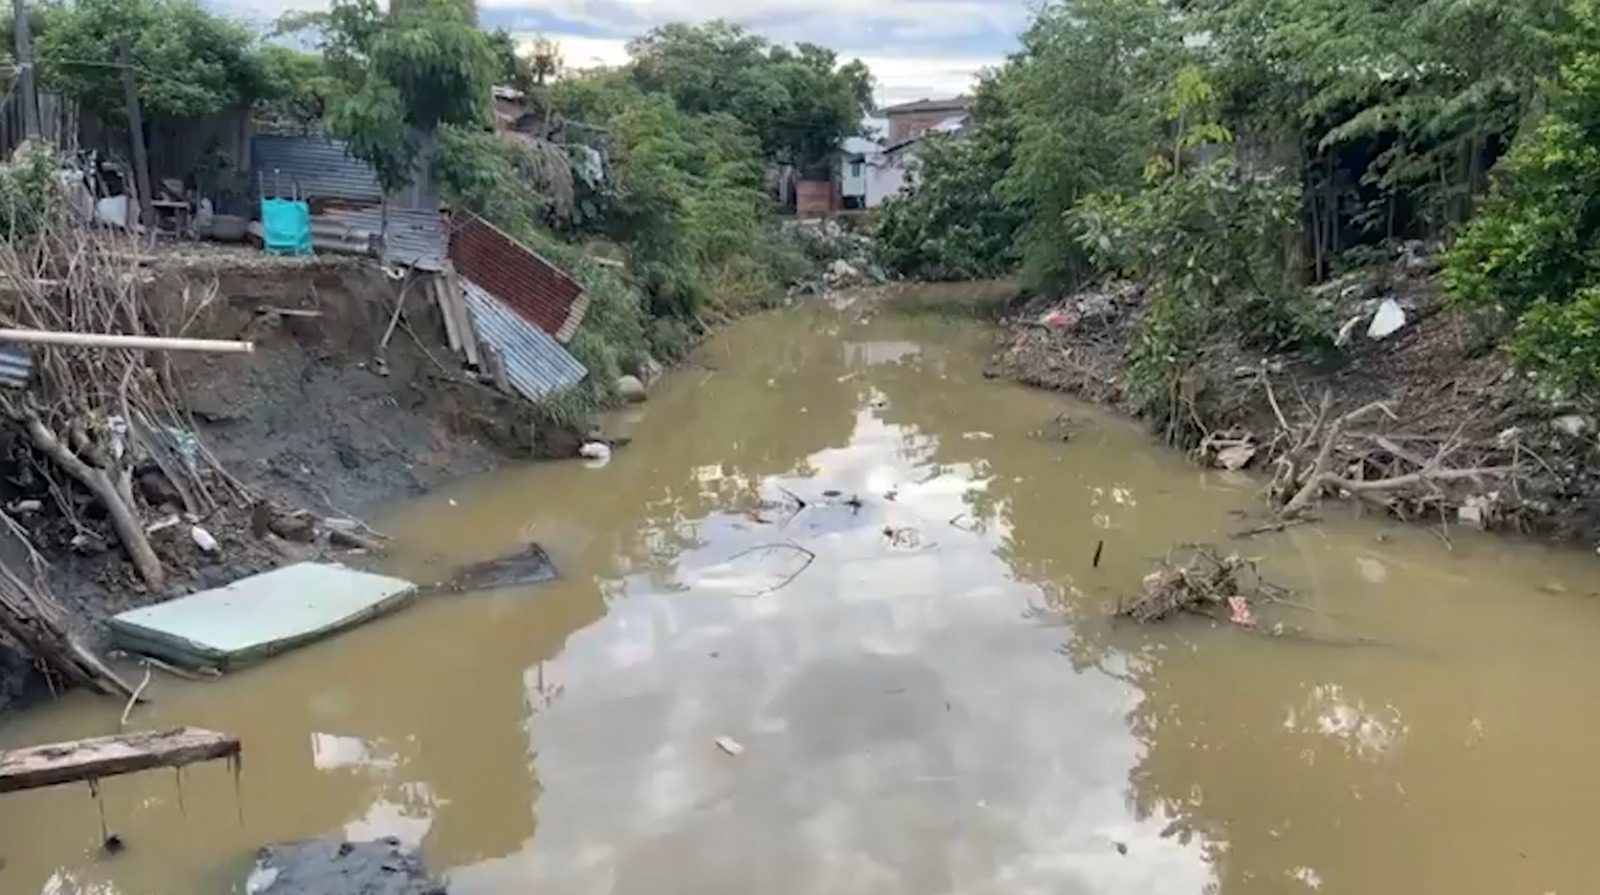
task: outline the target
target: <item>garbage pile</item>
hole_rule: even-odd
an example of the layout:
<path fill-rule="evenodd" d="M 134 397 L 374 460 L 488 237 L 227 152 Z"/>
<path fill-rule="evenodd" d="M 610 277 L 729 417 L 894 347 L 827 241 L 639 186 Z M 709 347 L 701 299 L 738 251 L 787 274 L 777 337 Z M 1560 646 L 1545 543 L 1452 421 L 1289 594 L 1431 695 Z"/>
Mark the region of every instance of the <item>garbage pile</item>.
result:
<path fill-rule="evenodd" d="M 831 291 L 885 282 L 888 278 L 886 272 L 872 260 L 872 239 L 868 234 L 848 227 L 833 219 L 793 221 L 787 225 L 788 232 L 808 257 L 818 264 L 821 274 L 799 281 L 790 290 L 792 295 L 824 294 Z"/>

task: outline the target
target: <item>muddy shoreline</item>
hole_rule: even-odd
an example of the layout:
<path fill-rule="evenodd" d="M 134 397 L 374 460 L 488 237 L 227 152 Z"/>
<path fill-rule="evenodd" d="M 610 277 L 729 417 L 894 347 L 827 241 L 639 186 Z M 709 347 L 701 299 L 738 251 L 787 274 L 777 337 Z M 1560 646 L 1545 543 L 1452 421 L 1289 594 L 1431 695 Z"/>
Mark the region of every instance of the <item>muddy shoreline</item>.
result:
<path fill-rule="evenodd" d="M 1600 530 L 1600 451 L 1594 402 L 1553 403 L 1539 397 L 1534 383 L 1513 368 L 1503 352 L 1483 348 L 1472 321 L 1446 303 L 1432 261 L 1411 256 L 1329 282 L 1316 292 L 1341 328 L 1338 347 L 1294 352 L 1253 349 L 1216 337 L 1204 345 L 1174 399 L 1176 420 L 1150 421 L 1155 433 L 1203 465 L 1276 477 L 1287 463 L 1305 462 L 1306 448 L 1293 443 L 1304 435 L 1327 434 L 1328 421 L 1360 408 L 1375 407 L 1380 422 L 1338 432 L 1329 475 L 1362 483 L 1428 473 L 1436 465 L 1442 477 L 1374 493 L 1329 488 L 1330 496 L 1347 498 L 1361 512 L 1373 510 L 1434 527 L 1444 537 L 1460 526 L 1596 548 Z M 1147 303 L 1143 287 L 1124 281 L 1056 299 L 1021 300 L 1008 311 L 987 374 L 1075 396 L 1141 416 L 1129 395 L 1125 371 Z M 1403 307 L 1407 323 L 1382 340 L 1367 336 L 1369 320 L 1385 300 Z"/>

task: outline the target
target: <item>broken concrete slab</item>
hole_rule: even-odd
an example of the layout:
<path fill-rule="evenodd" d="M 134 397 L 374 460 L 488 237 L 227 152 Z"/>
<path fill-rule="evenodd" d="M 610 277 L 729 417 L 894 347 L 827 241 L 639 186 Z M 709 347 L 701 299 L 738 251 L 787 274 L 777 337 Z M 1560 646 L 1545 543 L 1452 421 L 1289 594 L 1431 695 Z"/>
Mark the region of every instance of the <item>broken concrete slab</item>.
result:
<path fill-rule="evenodd" d="M 262 848 L 245 885 L 246 895 L 447 895 L 446 885 L 430 876 L 418 852 L 405 848 L 393 837 L 375 842 L 346 842 L 319 840 L 273 845 Z"/>
<path fill-rule="evenodd" d="M 185 667 L 235 668 L 297 647 L 393 611 L 415 596 L 417 586 L 405 580 L 358 571 L 337 564 L 304 562 L 242 579 L 225 586 L 115 616 L 109 624 L 114 642 L 127 651 L 150 655 Z"/>

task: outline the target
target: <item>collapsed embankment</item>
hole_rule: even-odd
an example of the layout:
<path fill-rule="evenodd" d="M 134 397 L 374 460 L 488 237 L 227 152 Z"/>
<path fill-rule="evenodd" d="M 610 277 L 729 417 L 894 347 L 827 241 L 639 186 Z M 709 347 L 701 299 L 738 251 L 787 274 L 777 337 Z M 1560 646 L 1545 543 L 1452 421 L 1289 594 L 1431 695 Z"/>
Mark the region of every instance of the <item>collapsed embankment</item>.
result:
<path fill-rule="evenodd" d="M 1534 383 L 1511 367 L 1503 353 L 1484 346 L 1470 318 L 1447 306 L 1432 261 L 1413 247 L 1394 262 L 1357 272 L 1318 288 L 1316 296 L 1337 328 L 1327 349 L 1284 352 L 1247 348 L 1220 334 L 1205 342 L 1161 411 L 1160 433 L 1209 466 L 1258 472 L 1270 478 L 1266 493 L 1282 518 L 1305 518 L 1323 498 L 1352 497 L 1356 504 L 1448 530 L 1459 525 L 1593 545 L 1600 532 L 1600 445 L 1593 402 L 1553 404 L 1538 397 Z M 1133 283 L 1117 283 L 1054 300 L 1035 300 L 1015 309 L 989 369 L 994 374 L 1139 413 L 1130 396 L 1126 370 L 1148 306 L 1146 290 Z M 1386 304 L 1403 309 L 1405 324 L 1382 338 L 1372 321 Z"/>
<path fill-rule="evenodd" d="M 131 607 L 217 585 L 294 560 L 322 555 L 338 558 L 360 538 L 331 544 L 306 520 L 350 518 L 385 500 L 421 493 L 440 483 L 484 470 L 510 458 L 573 455 L 577 433 L 542 423 L 534 407 L 478 382 L 447 349 L 439 309 L 413 295 L 398 326 L 388 331 L 404 283 L 370 260 L 349 258 L 276 259 L 248 251 L 193 248 L 151 255 L 142 264 L 150 316 L 189 337 L 252 341 L 254 354 L 170 354 L 170 386 L 190 431 L 170 433 L 178 445 L 209 453 L 219 474 L 236 480 L 245 499 L 222 501 L 212 513 L 194 521 L 220 543 L 214 552 L 198 548 L 189 524 L 160 524 L 182 516 L 182 500 L 158 469 L 136 469 L 133 485 L 151 545 L 166 572 L 166 585 L 157 591 L 141 580 L 96 501 L 41 462 L 18 425 L 0 423 L 0 465 L 5 477 L 4 507 L 47 562 L 43 580 L 81 632 L 92 641 L 96 620 Z M 47 691 L 24 659 L 0 644 L 0 708 L 23 693 Z M 14 542 L 5 558 L 20 569 L 26 550 Z"/>

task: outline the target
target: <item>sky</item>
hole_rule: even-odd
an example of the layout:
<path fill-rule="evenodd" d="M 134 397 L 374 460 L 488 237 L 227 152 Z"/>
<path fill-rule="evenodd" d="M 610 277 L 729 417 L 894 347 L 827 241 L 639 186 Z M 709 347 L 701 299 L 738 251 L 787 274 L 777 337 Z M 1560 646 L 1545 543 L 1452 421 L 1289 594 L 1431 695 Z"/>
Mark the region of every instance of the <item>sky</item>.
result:
<path fill-rule="evenodd" d="M 778 42 L 809 41 L 835 49 L 843 59 L 859 58 L 869 65 L 878 81 L 878 101 L 883 104 L 955 95 L 967 89 L 978 70 L 1001 63 L 1027 22 L 1031 0 L 677 0 L 478 0 L 480 24 L 486 28 L 504 28 L 526 38 L 538 33 L 561 41 L 564 61 L 571 68 L 625 61 L 625 41 L 663 23 L 728 18 Z M 269 19 L 287 8 L 317 8 L 324 0 L 209 0 L 217 7 L 255 19 Z"/>

